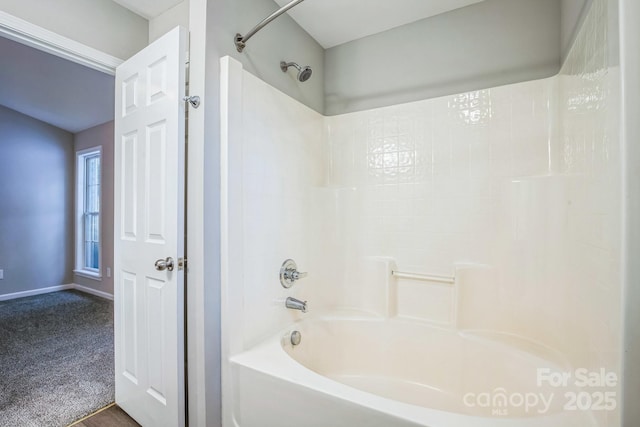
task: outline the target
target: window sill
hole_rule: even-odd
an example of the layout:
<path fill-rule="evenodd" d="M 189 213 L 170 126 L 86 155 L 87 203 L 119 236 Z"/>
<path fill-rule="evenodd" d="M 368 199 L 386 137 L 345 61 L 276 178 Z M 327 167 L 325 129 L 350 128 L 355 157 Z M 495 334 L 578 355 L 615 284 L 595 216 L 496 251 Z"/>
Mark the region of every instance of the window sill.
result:
<path fill-rule="evenodd" d="M 102 276 L 100 273 L 92 272 L 84 270 L 73 270 L 74 274 L 83 277 L 98 281 L 102 281 Z"/>

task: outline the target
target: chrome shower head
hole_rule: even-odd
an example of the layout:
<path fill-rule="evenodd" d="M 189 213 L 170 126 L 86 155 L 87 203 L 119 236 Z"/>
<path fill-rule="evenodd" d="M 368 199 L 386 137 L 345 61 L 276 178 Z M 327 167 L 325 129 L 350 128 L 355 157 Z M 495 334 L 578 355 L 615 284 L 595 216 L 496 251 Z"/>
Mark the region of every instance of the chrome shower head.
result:
<path fill-rule="evenodd" d="M 302 67 L 294 62 L 289 62 L 281 61 L 280 67 L 283 72 L 287 72 L 288 68 L 292 66 L 298 70 L 298 74 L 297 77 L 298 81 L 303 82 L 307 81 L 312 75 L 312 70 L 310 66 L 306 66 Z"/>
<path fill-rule="evenodd" d="M 308 80 L 311 76 L 312 74 L 312 70 L 310 66 L 306 66 L 301 68 L 303 69 L 299 71 L 298 75 L 298 79 L 300 82 L 304 82 Z"/>

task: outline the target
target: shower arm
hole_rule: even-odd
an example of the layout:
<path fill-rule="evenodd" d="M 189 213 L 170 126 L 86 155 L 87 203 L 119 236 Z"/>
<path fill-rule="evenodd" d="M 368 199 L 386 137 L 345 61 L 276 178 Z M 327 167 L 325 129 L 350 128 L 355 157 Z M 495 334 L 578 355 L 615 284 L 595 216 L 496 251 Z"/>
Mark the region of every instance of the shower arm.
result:
<path fill-rule="evenodd" d="M 252 37 L 259 31 L 271 22 L 281 15 L 300 3 L 305 0 L 293 0 L 270 15 L 263 20 L 254 27 L 244 36 L 239 33 L 238 32 L 234 38 L 234 42 L 238 52 L 242 52 L 246 45 L 246 42 Z"/>

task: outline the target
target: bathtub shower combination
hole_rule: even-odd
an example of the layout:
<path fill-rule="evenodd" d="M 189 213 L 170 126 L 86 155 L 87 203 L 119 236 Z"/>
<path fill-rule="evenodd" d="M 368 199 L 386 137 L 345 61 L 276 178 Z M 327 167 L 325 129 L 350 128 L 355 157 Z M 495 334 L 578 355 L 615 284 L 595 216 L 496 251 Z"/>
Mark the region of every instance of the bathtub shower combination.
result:
<path fill-rule="evenodd" d="M 222 90 L 223 285 L 222 290 L 223 420 L 225 427 L 392 427 L 415 426 L 560 427 L 619 426 L 621 322 L 620 235 L 620 154 L 618 129 L 619 71 L 608 58 L 606 2 L 595 0 L 559 76 L 326 118 L 244 71 L 241 64 L 228 56 L 221 60 Z M 280 66 L 301 84 L 312 76 L 310 68 L 286 61 Z"/>

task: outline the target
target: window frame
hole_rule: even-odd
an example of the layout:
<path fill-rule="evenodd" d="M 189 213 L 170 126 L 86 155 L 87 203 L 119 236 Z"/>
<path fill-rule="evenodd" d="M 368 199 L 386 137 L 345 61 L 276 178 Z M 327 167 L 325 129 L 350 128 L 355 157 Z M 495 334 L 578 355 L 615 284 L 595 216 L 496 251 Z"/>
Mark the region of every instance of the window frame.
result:
<path fill-rule="evenodd" d="M 96 280 L 101 281 L 102 277 L 102 227 L 103 211 L 102 194 L 103 184 L 102 175 L 103 165 L 102 146 L 98 146 L 76 151 L 76 178 L 75 204 L 76 210 L 74 228 L 75 226 L 75 265 L 74 274 L 84 277 Z M 84 244 L 85 230 L 84 212 L 85 208 L 86 170 L 86 158 L 98 155 L 100 162 L 98 177 L 99 183 L 99 200 L 98 221 L 99 225 L 98 234 L 98 268 L 94 269 L 85 267 L 85 248 Z"/>

